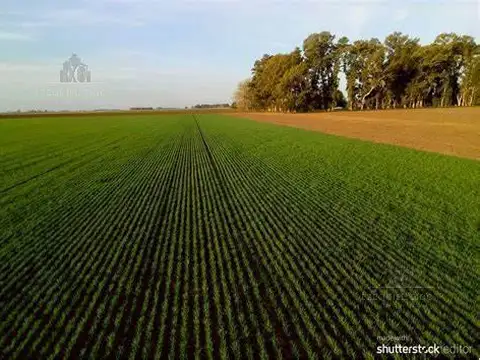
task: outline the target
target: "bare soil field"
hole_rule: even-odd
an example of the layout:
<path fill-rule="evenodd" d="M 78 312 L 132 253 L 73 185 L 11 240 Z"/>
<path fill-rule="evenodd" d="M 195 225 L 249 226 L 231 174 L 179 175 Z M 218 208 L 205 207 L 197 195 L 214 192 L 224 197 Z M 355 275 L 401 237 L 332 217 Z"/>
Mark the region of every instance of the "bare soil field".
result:
<path fill-rule="evenodd" d="M 352 112 L 294 114 L 272 113 L 238 113 L 229 115 L 287 126 L 295 127 L 332 134 L 368 140 L 375 142 L 393 144 L 421 150 L 430 151 L 467 158 L 480 159 L 480 106 L 471 108 L 419 109 Z"/>

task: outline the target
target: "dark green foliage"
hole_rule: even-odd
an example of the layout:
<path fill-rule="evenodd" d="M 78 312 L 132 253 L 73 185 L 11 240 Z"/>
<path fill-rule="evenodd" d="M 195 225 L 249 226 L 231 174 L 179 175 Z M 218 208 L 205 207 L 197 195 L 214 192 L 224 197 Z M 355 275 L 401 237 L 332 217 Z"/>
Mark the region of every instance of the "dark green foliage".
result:
<path fill-rule="evenodd" d="M 357 40 L 352 43 L 344 36 L 335 42 L 335 36 L 326 31 L 309 35 L 303 42 L 303 52 L 298 47 L 290 54 L 265 55 L 255 62 L 248 88 L 242 92 L 244 98 L 248 96 L 250 100 L 248 109 L 282 111 L 329 110 L 337 106 L 340 71 L 344 74 L 346 79 L 346 92 L 349 108 L 353 110 L 407 107 L 412 108 L 430 106 L 471 106 L 477 104 L 480 98 L 480 79 L 479 75 L 480 49 L 473 37 L 451 33 L 440 34 L 432 44 L 420 45 L 418 38 L 413 38 L 398 32 L 388 35 L 383 43 L 375 38 L 368 40 Z"/>
<path fill-rule="evenodd" d="M 226 103 L 222 104 L 198 104 L 194 106 L 192 106 L 192 108 L 197 109 L 210 109 L 223 108 L 227 108 L 231 107 L 230 104 Z"/>

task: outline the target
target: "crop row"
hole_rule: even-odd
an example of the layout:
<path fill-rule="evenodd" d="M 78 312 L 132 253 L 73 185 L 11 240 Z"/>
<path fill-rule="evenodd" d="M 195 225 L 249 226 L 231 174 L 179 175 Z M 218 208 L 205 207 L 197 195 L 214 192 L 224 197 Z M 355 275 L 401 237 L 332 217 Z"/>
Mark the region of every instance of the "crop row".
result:
<path fill-rule="evenodd" d="M 98 130 L 81 125 L 98 143 L 79 135 L 60 158 L 43 153 L 24 155 L 17 173 L 19 182 L 32 179 L 2 193 L 0 203 L 10 206 L 4 224 L 8 230 L 0 239 L 0 358 L 104 358 L 287 359 L 372 358 L 380 336 L 404 334 L 419 342 L 474 346 L 479 330 L 474 299 L 475 281 L 465 272 L 450 276 L 460 256 L 453 246 L 449 260 L 425 245 L 436 240 L 423 226 L 422 219 L 400 212 L 382 213 L 391 194 L 373 198 L 366 196 L 377 185 L 360 192 L 351 177 L 369 184 L 383 184 L 383 175 L 362 173 L 360 169 L 350 174 L 334 165 L 347 160 L 323 153 L 324 158 L 303 169 L 304 158 L 317 151 L 303 146 L 292 131 L 282 140 L 283 131 L 270 126 L 271 134 L 263 134 L 256 123 L 228 121 L 217 115 L 187 115 L 162 119 L 122 120 L 118 125 L 94 123 Z M 303 156 L 289 158 L 284 150 L 293 142 Z M 70 165 L 43 175 L 43 171 L 70 158 Z M 408 188 L 408 182 L 400 182 L 391 188 L 403 194 Z M 467 228 L 457 239 L 469 245 L 471 233 Z M 63 141 L 57 137 L 55 146 L 44 148 L 45 152 L 57 151 Z M 446 216 L 441 207 L 430 210 L 438 217 Z M 448 238 L 448 228 L 435 227 L 436 231 Z M 20 148 L 12 147 L 12 154 L 19 154 Z M 401 237 L 413 233 L 420 238 Z M 31 209 L 29 216 L 19 215 Z"/>

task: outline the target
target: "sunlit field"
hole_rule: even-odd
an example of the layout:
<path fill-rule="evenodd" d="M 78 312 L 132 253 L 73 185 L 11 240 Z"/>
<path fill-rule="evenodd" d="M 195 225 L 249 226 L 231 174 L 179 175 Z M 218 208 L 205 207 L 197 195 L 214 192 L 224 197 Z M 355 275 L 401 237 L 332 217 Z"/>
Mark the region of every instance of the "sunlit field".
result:
<path fill-rule="evenodd" d="M 182 114 L 22 118 L 0 119 L 0 359 L 47 359 L 77 357 L 88 359 L 121 358 L 137 359 L 224 358 L 244 359 L 373 358 L 386 336 L 409 336 L 406 345 L 446 344 L 472 347 L 471 356 L 480 357 L 476 345 L 480 331 L 478 294 L 480 274 L 480 162 L 471 160 L 230 117 L 222 114 Z"/>

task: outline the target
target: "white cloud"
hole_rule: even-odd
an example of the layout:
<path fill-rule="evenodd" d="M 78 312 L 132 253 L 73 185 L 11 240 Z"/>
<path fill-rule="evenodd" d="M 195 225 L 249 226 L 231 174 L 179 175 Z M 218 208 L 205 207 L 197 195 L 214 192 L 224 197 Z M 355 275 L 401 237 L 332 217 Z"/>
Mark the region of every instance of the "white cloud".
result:
<path fill-rule="evenodd" d="M 15 16 L 24 15 L 24 12 L 16 11 L 0 11 L 0 16 Z"/>
<path fill-rule="evenodd" d="M 51 10 L 39 15 L 40 21 L 36 24 L 42 26 L 80 26 L 103 25 L 142 26 L 143 22 L 131 16 L 131 14 L 115 15 L 105 12 L 95 11 L 94 9 L 84 8 L 75 8 L 71 9 L 61 9 Z"/>
<path fill-rule="evenodd" d="M 0 41 L 4 40 L 5 41 L 29 41 L 33 40 L 33 37 L 27 34 L 20 33 L 0 30 Z"/>
<path fill-rule="evenodd" d="M 38 28 L 51 26 L 52 24 L 51 22 L 43 21 L 23 21 L 16 24 L 17 27 L 24 28 L 33 29 Z"/>
<path fill-rule="evenodd" d="M 35 72 L 40 71 L 46 68 L 46 64 L 34 63 L 20 63 L 4 62 L 0 62 L 0 73 L 5 72 L 12 74 L 14 74 L 20 72 Z M 2 77 L 3 79 L 3 75 L 2 73 Z"/>

